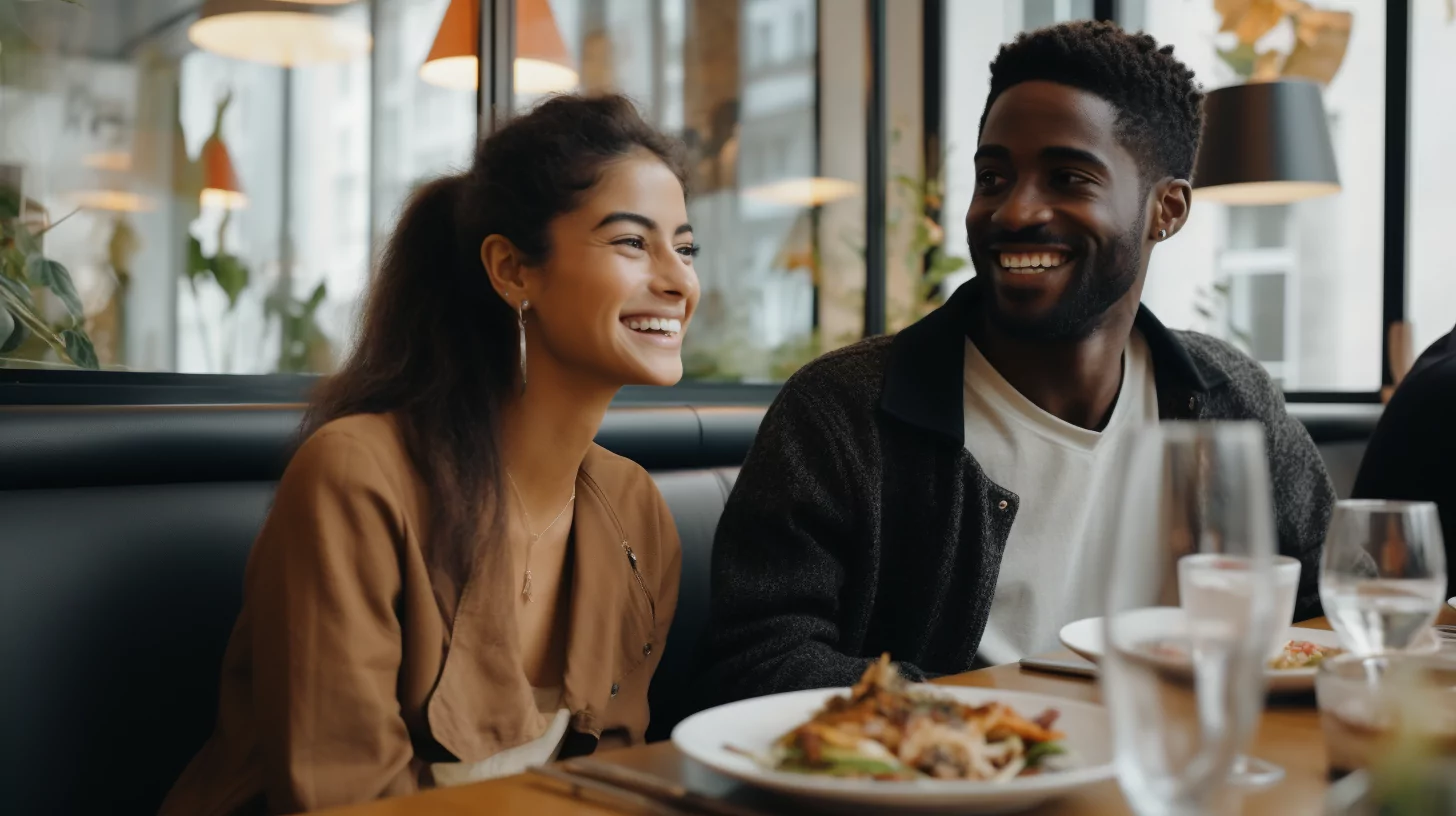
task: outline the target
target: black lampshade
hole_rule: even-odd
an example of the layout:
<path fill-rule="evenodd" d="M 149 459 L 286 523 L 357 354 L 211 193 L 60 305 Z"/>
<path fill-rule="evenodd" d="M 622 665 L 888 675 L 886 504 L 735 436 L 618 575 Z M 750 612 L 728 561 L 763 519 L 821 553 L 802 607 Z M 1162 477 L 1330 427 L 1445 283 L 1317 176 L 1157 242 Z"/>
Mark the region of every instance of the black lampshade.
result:
<path fill-rule="evenodd" d="M 1341 189 L 1319 85 L 1303 81 L 1279 81 L 1231 86 L 1212 91 L 1206 95 L 1204 129 L 1193 182 L 1197 199 L 1243 205 L 1278 204 L 1335 193 Z"/>

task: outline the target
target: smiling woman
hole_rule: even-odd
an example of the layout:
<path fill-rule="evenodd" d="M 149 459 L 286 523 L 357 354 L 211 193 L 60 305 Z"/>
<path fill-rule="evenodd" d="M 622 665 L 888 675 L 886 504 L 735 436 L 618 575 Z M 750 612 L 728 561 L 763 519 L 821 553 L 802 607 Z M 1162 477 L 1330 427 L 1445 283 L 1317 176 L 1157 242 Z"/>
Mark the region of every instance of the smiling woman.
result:
<path fill-rule="evenodd" d="M 274 508 L 250 555 L 243 610 L 227 654 L 216 733 L 175 785 L 163 813 L 295 812 L 512 773 L 562 756 L 645 739 L 647 693 L 676 605 L 681 550 L 671 516 L 647 472 L 591 442 L 615 393 L 625 384 L 673 385 L 682 375 L 681 340 L 699 300 L 679 146 L 647 125 L 625 97 L 555 97 L 483 140 L 467 172 L 428 183 L 408 203 L 368 295 L 358 347 L 318 393 L 304 428 L 307 438 L 280 481 Z"/>

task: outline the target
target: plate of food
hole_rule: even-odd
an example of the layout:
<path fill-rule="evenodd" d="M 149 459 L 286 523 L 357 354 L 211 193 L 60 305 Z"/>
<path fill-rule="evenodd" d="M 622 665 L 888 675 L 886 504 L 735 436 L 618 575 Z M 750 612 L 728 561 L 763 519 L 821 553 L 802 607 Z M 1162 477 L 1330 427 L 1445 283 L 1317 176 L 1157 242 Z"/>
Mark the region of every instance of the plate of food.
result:
<path fill-rule="evenodd" d="M 1268 690 L 1273 693 L 1308 692 L 1314 689 L 1315 676 L 1320 662 L 1343 653 L 1338 637 L 1334 631 L 1294 627 L 1287 627 L 1282 633 L 1267 659 L 1265 676 Z M 1158 607 L 1135 611 L 1139 624 L 1147 629 L 1146 641 L 1173 665 L 1188 661 L 1181 640 L 1187 623 L 1183 610 L 1175 607 Z M 1099 617 L 1077 621 L 1062 628 L 1059 637 L 1065 647 L 1094 663 L 1100 661 L 1104 652 L 1103 619 Z M 1418 652 L 1437 645 L 1432 631 L 1431 643 L 1420 645 Z"/>
<path fill-rule="evenodd" d="M 1111 731 L 1106 711 L 1101 706 L 1044 695 L 995 689 L 934 686 L 907 682 L 885 655 L 851 688 L 789 692 L 727 704 L 689 717 L 675 728 L 671 737 L 678 750 L 713 770 L 754 786 L 806 801 L 896 812 L 1006 813 L 1019 811 L 1114 776 Z"/>

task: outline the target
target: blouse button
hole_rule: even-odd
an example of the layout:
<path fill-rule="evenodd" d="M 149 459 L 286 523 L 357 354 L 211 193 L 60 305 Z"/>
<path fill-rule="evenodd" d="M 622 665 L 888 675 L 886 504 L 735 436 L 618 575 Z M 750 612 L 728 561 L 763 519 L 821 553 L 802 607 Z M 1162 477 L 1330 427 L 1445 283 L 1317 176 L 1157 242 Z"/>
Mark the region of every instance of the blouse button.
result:
<path fill-rule="evenodd" d="M 1006 500 L 1001 500 L 998 504 L 998 508 L 1003 511 L 1007 509 L 1009 505 Z"/>
<path fill-rule="evenodd" d="M 650 656 L 652 653 L 652 648 L 653 648 L 651 643 L 646 643 L 643 647 L 643 652 L 644 656 Z"/>
<path fill-rule="evenodd" d="M 619 684 L 615 683 L 611 687 L 610 694 L 613 699 L 618 695 L 619 691 Z"/>
<path fill-rule="evenodd" d="M 1194 410 L 1196 406 L 1196 397 L 1190 397 L 1188 402 L 1188 406 L 1189 410 Z"/>

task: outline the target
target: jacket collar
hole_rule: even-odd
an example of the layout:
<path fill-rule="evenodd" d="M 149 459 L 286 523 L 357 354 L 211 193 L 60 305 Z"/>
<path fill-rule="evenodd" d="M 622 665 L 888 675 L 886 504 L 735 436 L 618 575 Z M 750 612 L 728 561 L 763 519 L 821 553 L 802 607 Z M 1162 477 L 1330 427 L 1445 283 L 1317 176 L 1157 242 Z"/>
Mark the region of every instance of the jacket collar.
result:
<path fill-rule="evenodd" d="M 984 285 L 978 276 L 959 287 L 944 305 L 900 332 L 890 344 L 880 408 L 897 419 L 954 440 L 957 445 L 964 445 L 963 389 L 966 330 L 984 292 Z M 1194 359 L 1174 332 L 1168 329 L 1141 303 L 1133 325 L 1142 333 L 1150 349 L 1160 404 L 1169 392 L 1204 393 L 1229 381 L 1227 372 Z"/>

